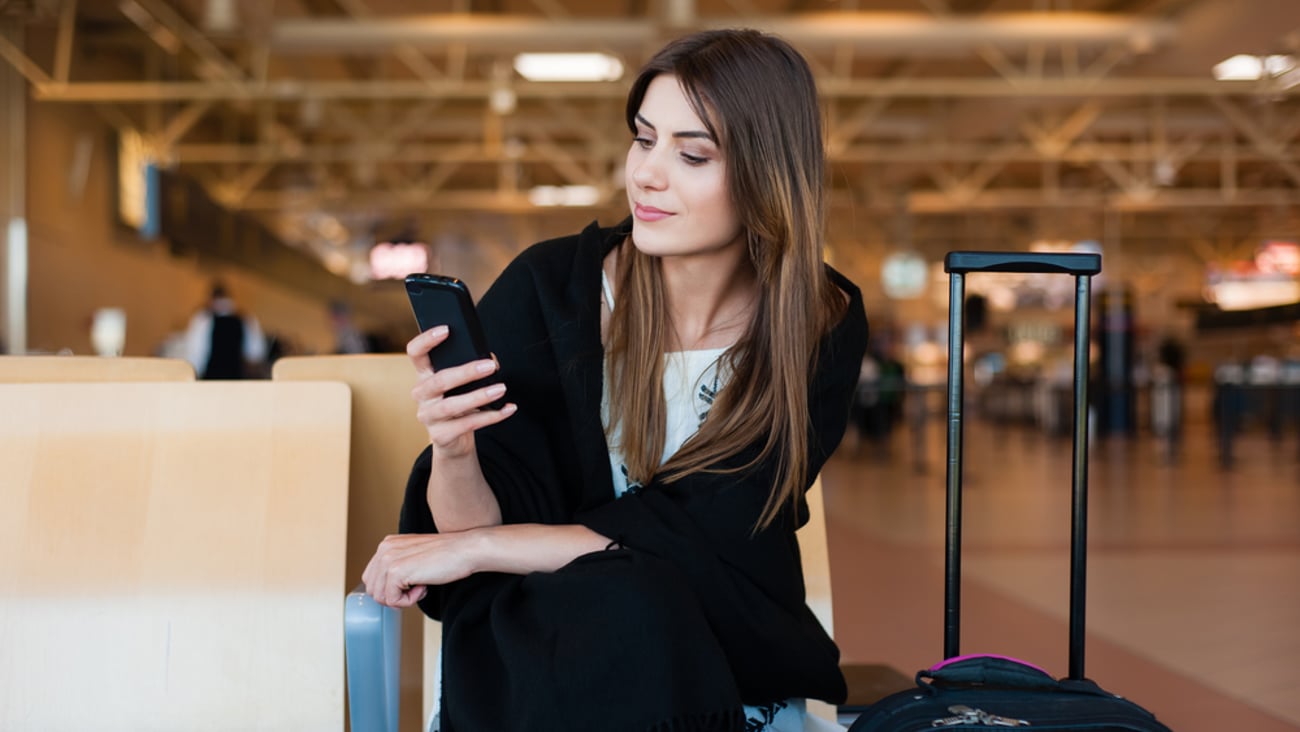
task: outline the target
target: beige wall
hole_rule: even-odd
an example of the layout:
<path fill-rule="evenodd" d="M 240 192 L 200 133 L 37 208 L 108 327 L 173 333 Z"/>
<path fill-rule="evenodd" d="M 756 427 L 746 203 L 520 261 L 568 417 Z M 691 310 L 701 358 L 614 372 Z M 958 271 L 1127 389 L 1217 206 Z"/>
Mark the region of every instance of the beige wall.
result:
<path fill-rule="evenodd" d="M 306 352 L 328 352 L 334 345 L 324 301 L 285 288 L 242 269 L 171 256 L 164 242 L 144 242 L 133 232 L 116 224 L 111 173 L 112 131 L 88 106 L 31 102 L 28 108 L 28 204 L 30 251 L 28 318 L 28 350 L 90 353 L 89 325 L 95 309 L 108 306 L 124 308 L 128 315 L 126 355 L 151 355 L 171 331 L 182 327 L 194 311 L 203 304 L 213 277 L 223 279 L 242 308 L 258 317 L 265 331 L 286 334 Z M 89 173 L 82 189 L 69 176 L 80 139 L 91 146 Z"/>

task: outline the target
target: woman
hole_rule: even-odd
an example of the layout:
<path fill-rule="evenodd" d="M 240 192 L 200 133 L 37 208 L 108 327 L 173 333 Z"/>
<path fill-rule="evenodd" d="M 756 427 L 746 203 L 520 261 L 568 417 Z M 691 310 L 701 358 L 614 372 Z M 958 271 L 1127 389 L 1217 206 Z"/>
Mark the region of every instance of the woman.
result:
<path fill-rule="evenodd" d="M 800 730 L 805 698 L 841 701 L 845 694 L 836 648 L 806 606 L 795 530 L 808 519 L 804 493 L 842 435 L 867 338 L 859 290 L 822 263 L 823 157 L 815 84 L 805 61 L 783 41 L 752 31 L 709 31 L 674 41 L 649 61 L 629 91 L 627 121 L 633 137 L 625 165 L 630 220 L 532 246 L 508 266 L 478 306 L 497 359 L 433 372 L 426 354 L 448 337 L 445 327 L 424 332 L 407 345 L 420 379 L 412 393 L 431 442 L 413 467 L 400 522 L 402 534 L 383 541 L 364 576 L 367 589 L 382 604 L 420 607 L 444 623 L 441 730 Z M 502 384 L 456 397 L 446 392 L 499 368 Z M 509 401 L 501 410 L 478 409 L 503 395 Z"/>

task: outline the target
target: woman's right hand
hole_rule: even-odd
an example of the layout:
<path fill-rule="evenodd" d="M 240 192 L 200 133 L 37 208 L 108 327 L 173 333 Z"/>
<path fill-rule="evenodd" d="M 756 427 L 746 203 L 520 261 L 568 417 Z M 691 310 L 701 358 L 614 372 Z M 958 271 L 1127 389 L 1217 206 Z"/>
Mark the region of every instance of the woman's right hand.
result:
<path fill-rule="evenodd" d="M 447 326 L 438 326 L 416 336 L 407 344 L 406 351 L 417 372 L 418 380 L 411 393 L 418 405 L 417 418 L 426 427 L 435 458 L 455 458 L 474 454 L 474 430 L 503 421 L 517 410 L 516 404 L 508 403 L 499 410 L 481 408 L 504 395 L 506 387 L 503 383 L 493 384 L 461 395 L 447 395 L 450 390 L 485 377 L 499 369 L 496 359 L 484 359 L 441 370 L 434 370 L 428 353 L 447 339 L 449 332 Z"/>

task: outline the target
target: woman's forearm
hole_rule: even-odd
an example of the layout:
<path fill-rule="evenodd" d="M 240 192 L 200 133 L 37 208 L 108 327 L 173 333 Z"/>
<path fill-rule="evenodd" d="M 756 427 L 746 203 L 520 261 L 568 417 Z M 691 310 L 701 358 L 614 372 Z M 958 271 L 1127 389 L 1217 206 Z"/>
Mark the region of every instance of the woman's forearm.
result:
<path fill-rule="evenodd" d="M 500 525 L 502 519 L 499 503 L 483 475 L 482 470 L 475 453 L 471 451 L 468 455 L 455 457 L 439 457 L 436 450 L 433 457 L 426 495 L 431 514 L 440 532 L 448 533 L 483 527 Z"/>
<path fill-rule="evenodd" d="M 555 571 L 582 555 L 606 549 L 610 543 L 610 539 L 582 525 L 509 524 L 482 528 L 468 533 L 474 534 L 473 571 L 518 574 Z"/>
<path fill-rule="evenodd" d="M 463 531 L 428 534 L 398 534 L 385 537 L 362 575 L 368 593 L 380 603 L 396 607 L 408 607 L 424 597 L 429 585 L 443 585 L 463 579 L 477 572 L 494 572 L 516 574 L 556 571 L 581 555 L 605 549 L 610 545 L 609 539 L 581 525 L 513 524 L 481 527 Z"/>

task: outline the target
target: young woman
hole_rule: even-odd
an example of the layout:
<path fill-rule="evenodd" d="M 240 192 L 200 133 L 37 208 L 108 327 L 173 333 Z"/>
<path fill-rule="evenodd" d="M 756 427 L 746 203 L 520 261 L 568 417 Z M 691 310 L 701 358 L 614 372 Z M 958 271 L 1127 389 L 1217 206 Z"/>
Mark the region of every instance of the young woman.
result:
<path fill-rule="evenodd" d="M 625 183 L 632 215 L 620 225 L 536 244 L 511 263 L 479 303 L 480 314 L 497 359 L 434 372 L 426 354 L 447 338 L 446 328 L 431 328 L 407 345 L 420 380 L 412 392 L 431 442 L 413 466 L 397 535 L 385 539 L 364 574 L 367 590 L 381 603 L 402 607 L 416 603 L 443 622 L 442 732 L 514 730 L 802 730 L 804 698 L 841 701 L 845 694 L 836 648 L 806 605 L 795 530 L 808 519 L 803 495 L 843 434 L 868 333 L 860 292 L 822 262 L 824 158 L 815 85 L 805 60 L 782 40 L 753 31 L 709 31 L 674 41 L 655 56 L 634 81 L 626 108 L 631 136 Z M 446 392 L 499 368 L 502 384 L 455 397 Z M 501 410 L 479 409 L 504 394 L 508 402 Z"/>

